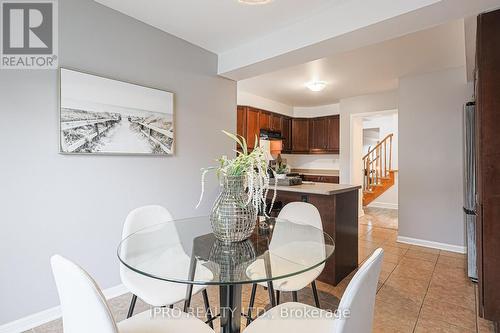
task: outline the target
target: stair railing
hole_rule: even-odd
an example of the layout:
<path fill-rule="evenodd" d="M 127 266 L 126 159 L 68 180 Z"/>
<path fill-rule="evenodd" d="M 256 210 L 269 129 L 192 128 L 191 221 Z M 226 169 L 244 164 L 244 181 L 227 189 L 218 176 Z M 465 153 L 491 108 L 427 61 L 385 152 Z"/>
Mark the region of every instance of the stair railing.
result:
<path fill-rule="evenodd" d="M 388 135 L 374 147 L 370 149 L 366 155 L 362 158 L 363 160 L 364 175 L 363 180 L 363 191 L 372 191 L 374 187 L 380 184 L 382 178 L 389 177 L 389 174 L 392 169 L 392 143 L 393 135 L 392 133 Z"/>

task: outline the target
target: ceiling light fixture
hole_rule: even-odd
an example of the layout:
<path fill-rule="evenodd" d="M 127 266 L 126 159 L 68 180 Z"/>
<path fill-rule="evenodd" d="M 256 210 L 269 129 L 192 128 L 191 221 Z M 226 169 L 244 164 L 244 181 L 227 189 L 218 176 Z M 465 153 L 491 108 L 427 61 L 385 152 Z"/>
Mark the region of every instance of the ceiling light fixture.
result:
<path fill-rule="evenodd" d="M 323 90 L 326 87 L 327 83 L 328 82 L 322 81 L 314 81 L 306 84 L 306 87 L 310 90 L 314 92 L 318 92 Z"/>
<path fill-rule="evenodd" d="M 238 0 L 240 3 L 250 5 L 262 5 L 267 4 L 273 1 L 274 0 Z"/>

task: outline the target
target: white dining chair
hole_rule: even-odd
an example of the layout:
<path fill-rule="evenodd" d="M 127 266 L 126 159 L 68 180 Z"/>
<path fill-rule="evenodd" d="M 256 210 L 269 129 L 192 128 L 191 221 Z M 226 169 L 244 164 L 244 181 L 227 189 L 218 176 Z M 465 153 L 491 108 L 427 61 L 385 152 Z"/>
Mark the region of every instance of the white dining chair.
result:
<path fill-rule="evenodd" d="M 174 304 L 181 301 L 190 302 L 190 297 L 186 298 L 186 290 L 192 288 L 192 295 L 201 291 L 203 297 L 207 319 L 212 327 L 210 307 L 206 287 L 200 285 L 188 286 L 182 284 L 163 281 L 158 279 L 151 278 L 133 271 L 120 262 L 120 275 L 122 282 L 125 286 L 133 295 L 131 301 L 127 317 L 130 318 L 133 314 L 134 308 L 138 297 L 148 304 L 159 307 L 164 306 L 168 306 L 172 308 Z M 122 239 L 145 228 L 167 222 L 172 222 L 171 232 L 162 233 L 169 237 L 172 244 L 180 244 L 180 240 L 171 214 L 166 208 L 158 205 L 149 205 L 134 209 L 128 215 L 124 224 L 122 235 Z M 165 269 L 178 270 L 189 266 L 190 259 L 179 246 L 168 254 L 171 267 Z M 128 246 L 125 242 L 124 246 Z M 188 303 L 185 310 L 189 305 Z"/>
<path fill-rule="evenodd" d="M 354 276 L 345 291 L 340 302 L 337 313 L 334 313 L 296 302 L 284 303 L 273 308 L 255 320 L 242 333 L 261 333 L 276 332 L 299 333 L 307 332 L 322 333 L 370 333 L 372 329 L 376 291 L 383 258 L 383 250 L 379 247 L 361 267 Z"/>
<path fill-rule="evenodd" d="M 105 333 L 167 333 L 174 332 L 215 333 L 212 329 L 202 321 L 183 312 L 179 309 L 162 309 L 161 314 L 153 315 L 155 311 L 151 310 L 143 312 L 123 321 L 116 323 L 105 299 L 100 289 L 91 276 L 80 267 L 62 256 L 54 255 L 51 259 L 51 265 L 61 303 L 64 333 L 88 333 L 92 332 Z"/>
<path fill-rule="evenodd" d="M 286 267 L 279 266 L 288 266 L 292 263 L 285 258 L 294 256 L 290 254 L 293 251 L 306 251 L 302 248 L 297 248 L 292 244 L 288 243 L 287 232 L 286 227 L 280 227 L 280 221 L 289 221 L 298 224 L 309 225 L 323 231 L 320 213 L 316 207 L 309 203 L 301 202 L 291 202 L 284 206 L 277 218 L 269 248 L 272 270 L 277 273 L 281 270 L 286 271 Z M 294 302 L 298 302 L 298 291 L 311 284 L 314 299 L 316 307 L 320 308 L 320 303 L 315 281 L 324 269 L 324 263 L 317 267 L 301 274 L 283 279 L 272 281 L 272 286 L 276 293 L 276 304 L 280 304 L 280 292 L 292 292 L 292 297 Z M 264 275 L 265 265 L 262 259 L 247 267 L 247 275 L 253 278 Z M 252 308 L 254 304 L 257 284 L 253 284 L 249 305 L 248 318 L 250 318 Z M 324 252 L 314 254 L 319 262 L 324 256 Z M 258 284 L 264 287 L 268 287 L 270 283 L 267 282 Z M 273 303 L 270 293 L 270 302 Z M 282 255 L 274 255 L 279 253 L 280 251 Z M 302 257 L 305 255 L 297 255 Z M 248 319 L 247 323 L 251 322 Z"/>

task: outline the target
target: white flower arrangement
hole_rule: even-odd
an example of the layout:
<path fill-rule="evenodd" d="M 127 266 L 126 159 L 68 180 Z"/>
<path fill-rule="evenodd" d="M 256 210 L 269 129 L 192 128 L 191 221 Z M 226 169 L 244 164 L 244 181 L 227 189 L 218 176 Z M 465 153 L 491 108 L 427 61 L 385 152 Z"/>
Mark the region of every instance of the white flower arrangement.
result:
<path fill-rule="evenodd" d="M 245 180 L 245 189 L 248 194 L 248 202 L 245 204 L 251 204 L 258 212 L 261 207 L 263 214 L 267 217 L 273 206 L 276 198 L 276 181 L 273 189 L 274 191 L 272 200 L 268 211 L 266 211 L 266 200 L 270 187 L 270 179 L 268 173 L 268 169 L 276 176 L 275 170 L 268 168 L 269 160 L 264 150 L 259 145 L 249 152 L 246 140 L 244 137 L 224 131 L 221 131 L 236 142 L 240 146 L 242 151 L 234 150 L 238 156 L 233 159 L 228 159 L 226 155 L 218 159 L 220 165 L 216 167 L 203 168 L 201 180 L 201 194 L 196 208 L 198 208 L 202 201 L 205 189 L 205 180 L 206 174 L 210 171 L 215 170 L 220 179 L 221 175 L 224 179 L 231 176 L 235 177 L 242 176 Z M 256 136 L 256 143 L 259 143 Z"/>

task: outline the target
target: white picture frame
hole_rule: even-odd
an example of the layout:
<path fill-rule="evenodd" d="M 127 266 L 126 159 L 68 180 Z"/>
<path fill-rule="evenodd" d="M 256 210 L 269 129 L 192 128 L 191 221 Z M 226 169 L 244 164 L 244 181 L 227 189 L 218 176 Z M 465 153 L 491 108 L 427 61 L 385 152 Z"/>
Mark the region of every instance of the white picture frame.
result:
<path fill-rule="evenodd" d="M 59 68 L 59 146 L 61 154 L 103 154 L 167 156 L 174 154 L 175 137 L 174 116 L 174 94 L 170 92 L 112 79 L 65 68 Z"/>

